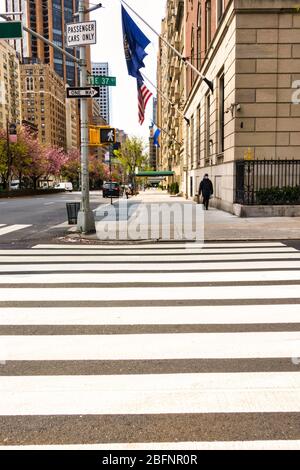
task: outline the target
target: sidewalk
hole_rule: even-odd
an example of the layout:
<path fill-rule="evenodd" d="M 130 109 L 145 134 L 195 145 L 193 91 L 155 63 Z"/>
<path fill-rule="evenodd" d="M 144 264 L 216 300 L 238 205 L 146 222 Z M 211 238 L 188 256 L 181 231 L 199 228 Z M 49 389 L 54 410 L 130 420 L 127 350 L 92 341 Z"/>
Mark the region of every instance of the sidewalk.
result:
<path fill-rule="evenodd" d="M 236 240 L 254 240 L 265 239 L 267 240 L 300 239 L 300 217 L 277 217 L 255 218 L 241 218 L 227 212 L 212 208 L 204 212 L 205 222 L 204 232 L 205 236 L 205 240 L 209 241 Z M 145 203 L 154 202 L 176 202 L 193 203 L 182 197 L 172 197 L 167 193 L 146 191 L 139 194 L 136 198 L 141 200 Z"/>
<path fill-rule="evenodd" d="M 229 213 L 212 208 L 204 212 L 204 241 L 218 241 L 273 240 L 293 240 L 300 239 L 300 217 L 252 218 L 240 218 Z M 194 209 L 198 206 L 193 202 L 182 197 L 170 196 L 167 192 L 149 190 L 142 192 L 128 200 L 129 207 L 138 207 L 131 218 L 138 218 L 136 212 L 143 212 L 143 208 L 149 207 L 157 204 L 161 206 L 165 204 L 176 204 L 192 206 Z M 96 240 L 100 238 L 97 234 L 84 235 L 83 238 L 91 240 Z M 98 235 L 101 228 L 101 220 L 97 219 L 97 210 L 96 213 L 96 224 Z M 118 211 L 119 201 L 114 201 L 114 205 L 112 210 Z M 125 220 L 121 218 L 117 224 L 121 227 Z M 177 223 L 176 219 L 172 227 L 176 233 Z M 144 240 L 154 240 L 151 236 L 144 236 Z M 73 237 L 82 238 L 80 235 L 70 235 Z M 142 224 L 145 219 L 141 218 Z"/>

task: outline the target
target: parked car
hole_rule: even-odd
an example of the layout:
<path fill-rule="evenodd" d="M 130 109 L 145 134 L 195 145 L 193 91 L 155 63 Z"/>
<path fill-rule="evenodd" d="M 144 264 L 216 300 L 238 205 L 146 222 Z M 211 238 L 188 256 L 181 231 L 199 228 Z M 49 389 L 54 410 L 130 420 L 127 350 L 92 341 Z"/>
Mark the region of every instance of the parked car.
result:
<path fill-rule="evenodd" d="M 103 198 L 114 197 L 119 197 L 120 195 L 120 187 L 119 183 L 115 182 L 109 182 L 103 184 Z"/>
<path fill-rule="evenodd" d="M 73 190 L 73 186 L 71 182 L 61 182 L 59 183 L 54 186 L 56 190 L 57 189 L 64 189 L 66 191 L 72 192 Z"/>
<path fill-rule="evenodd" d="M 12 180 L 10 184 L 10 189 L 12 190 L 16 190 L 20 189 L 20 181 L 18 180 Z"/>

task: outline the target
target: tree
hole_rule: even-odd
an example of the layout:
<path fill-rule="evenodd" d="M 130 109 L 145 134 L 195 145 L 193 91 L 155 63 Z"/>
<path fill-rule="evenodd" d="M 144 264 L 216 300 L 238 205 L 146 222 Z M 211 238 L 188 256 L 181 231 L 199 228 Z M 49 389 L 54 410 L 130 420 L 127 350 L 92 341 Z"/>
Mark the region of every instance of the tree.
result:
<path fill-rule="evenodd" d="M 7 140 L 6 133 L 4 129 L 0 129 L 0 175 L 4 189 L 6 189 L 8 172 L 8 166 L 7 147 Z"/>
<path fill-rule="evenodd" d="M 105 165 L 101 159 L 100 161 L 98 155 L 94 155 L 89 158 L 89 174 L 91 182 L 91 187 L 96 187 L 100 185 L 103 180 L 107 180 L 109 177 L 109 171 L 107 167 L 107 165 Z"/>
<path fill-rule="evenodd" d="M 12 169 L 12 173 L 17 176 L 19 180 L 21 186 L 23 176 L 29 177 L 31 172 L 33 157 L 34 159 L 34 153 L 32 153 L 32 148 L 36 149 L 36 146 L 39 145 L 37 141 L 27 129 L 23 127 L 19 127 L 17 131 L 17 141 L 10 144 L 11 161 Z"/>
<path fill-rule="evenodd" d="M 51 175 L 56 176 L 60 175 L 62 169 L 66 162 L 67 162 L 68 156 L 64 151 L 64 149 L 56 147 L 46 147 L 44 150 L 46 166 L 47 166 L 45 176 L 49 176 Z"/>
<path fill-rule="evenodd" d="M 144 142 L 141 138 L 135 137 L 131 137 L 133 138 L 128 138 L 119 150 L 114 151 L 115 156 L 117 157 L 118 161 L 122 168 L 124 173 L 128 177 L 134 188 L 136 187 L 136 182 L 135 171 L 136 167 L 140 168 L 146 165 L 147 161 L 147 157 L 144 152 L 145 148 Z"/>
<path fill-rule="evenodd" d="M 61 175 L 68 180 L 74 184 L 72 185 L 79 187 L 80 173 L 81 164 L 80 161 L 80 152 L 79 150 L 74 148 L 74 149 L 69 150 L 66 155 L 66 159 L 61 169 Z"/>

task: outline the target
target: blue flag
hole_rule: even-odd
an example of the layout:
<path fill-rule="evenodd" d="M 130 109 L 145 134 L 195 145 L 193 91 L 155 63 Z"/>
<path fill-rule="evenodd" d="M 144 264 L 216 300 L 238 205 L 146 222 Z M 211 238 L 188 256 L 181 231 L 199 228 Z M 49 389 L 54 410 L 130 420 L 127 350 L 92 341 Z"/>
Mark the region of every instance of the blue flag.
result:
<path fill-rule="evenodd" d="M 140 68 L 144 67 L 144 59 L 147 55 L 145 48 L 150 44 L 150 40 L 143 33 L 132 19 L 123 6 L 122 7 L 122 19 L 123 33 L 124 49 L 127 66 L 129 75 L 139 79 L 142 79 Z"/>
<path fill-rule="evenodd" d="M 156 147 L 160 147 L 158 140 L 159 137 L 161 133 L 161 130 L 155 125 L 153 125 L 153 143 Z"/>

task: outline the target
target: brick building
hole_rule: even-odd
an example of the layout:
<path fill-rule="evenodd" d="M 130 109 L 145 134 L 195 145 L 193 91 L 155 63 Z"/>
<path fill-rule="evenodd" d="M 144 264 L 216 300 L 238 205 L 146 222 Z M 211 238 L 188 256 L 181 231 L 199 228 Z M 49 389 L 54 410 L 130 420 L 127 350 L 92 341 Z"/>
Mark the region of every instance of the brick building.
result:
<path fill-rule="evenodd" d="M 41 143 L 67 148 L 66 123 L 65 86 L 63 81 L 49 65 L 41 64 L 27 64 L 25 63 L 21 65 L 21 85 L 22 107 L 22 115 L 24 119 L 38 128 L 38 137 Z"/>

